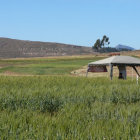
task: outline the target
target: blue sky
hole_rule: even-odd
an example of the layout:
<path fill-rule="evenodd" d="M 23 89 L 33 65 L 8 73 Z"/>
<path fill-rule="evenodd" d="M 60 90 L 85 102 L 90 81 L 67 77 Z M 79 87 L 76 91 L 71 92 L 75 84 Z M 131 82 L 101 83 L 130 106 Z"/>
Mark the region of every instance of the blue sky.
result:
<path fill-rule="evenodd" d="M 40 41 L 51 42 L 57 42 L 62 43 L 79 45 L 88 46 L 92 46 L 98 38 L 102 38 L 103 35 L 107 35 L 110 39 L 110 46 L 115 46 L 121 44 L 128 45 L 137 49 L 140 49 L 140 0 L 0 0 L 0 37 L 5 37 L 26 40 Z"/>

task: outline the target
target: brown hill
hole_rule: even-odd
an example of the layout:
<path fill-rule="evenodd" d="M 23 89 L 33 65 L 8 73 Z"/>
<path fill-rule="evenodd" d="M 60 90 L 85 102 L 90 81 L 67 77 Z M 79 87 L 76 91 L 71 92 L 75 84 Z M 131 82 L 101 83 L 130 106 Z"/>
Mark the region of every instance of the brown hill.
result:
<path fill-rule="evenodd" d="M 0 58 L 8 58 L 25 57 L 39 57 L 56 56 L 72 55 L 76 55 L 89 54 L 94 53 L 90 47 L 85 47 L 81 46 L 71 45 L 56 43 L 45 42 L 33 41 L 28 41 L 20 40 L 5 38 L 0 38 Z"/>

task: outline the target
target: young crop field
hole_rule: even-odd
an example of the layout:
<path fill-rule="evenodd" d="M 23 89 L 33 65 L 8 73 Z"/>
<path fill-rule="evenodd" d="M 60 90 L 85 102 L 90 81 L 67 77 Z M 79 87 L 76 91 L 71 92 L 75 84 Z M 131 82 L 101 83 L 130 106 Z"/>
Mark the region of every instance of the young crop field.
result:
<path fill-rule="evenodd" d="M 86 65 L 91 62 L 102 58 L 90 57 L 49 58 L 49 59 L 44 58 L 28 59 L 18 59 L 0 60 L 0 74 L 1 72 L 0 81 L 0 140 L 6 140 L 8 139 L 13 140 L 17 139 L 18 140 L 26 139 L 33 140 L 44 140 L 42 139 L 51 140 L 104 140 L 118 140 L 133 139 L 140 140 L 140 84 L 137 85 L 135 80 L 133 81 L 129 78 L 126 80 L 119 80 L 115 78 L 111 81 L 106 77 L 75 77 L 70 74 L 71 71 L 78 69 Z M 7 72 L 11 72 L 11 75 L 3 76 Z M 15 73 L 20 75 L 12 77 Z M 33 76 L 26 76 L 31 75 Z"/>
<path fill-rule="evenodd" d="M 140 102 L 140 86 L 130 80 L 125 81 L 116 79 L 112 81 L 106 78 L 90 78 L 82 77 L 60 76 L 43 76 L 23 77 L 1 76 L 0 79 L 0 135 L 1 139 L 56 139 L 63 140 L 68 139 L 73 140 L 77 139 L 82 140 L 90 139 L 88 140 L 97 139 L 140 139 L 140 108 L 139 110 Z"/>

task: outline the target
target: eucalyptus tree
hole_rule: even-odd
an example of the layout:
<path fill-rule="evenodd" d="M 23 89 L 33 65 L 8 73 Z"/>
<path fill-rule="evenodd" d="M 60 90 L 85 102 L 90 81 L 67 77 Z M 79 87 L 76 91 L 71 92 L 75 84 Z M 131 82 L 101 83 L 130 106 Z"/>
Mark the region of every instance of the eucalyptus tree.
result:
<path fill-rule="evenodd" d="M 110 43 L 109 40 L 109 36 L 108 38 L 105 34 L 101 40 L 99 39 L 97 39 L 95 43 L 92 47 L 92 48 L 97 50 L 102 49 L 100 48 L 107 46 L 108 48 Z"/>

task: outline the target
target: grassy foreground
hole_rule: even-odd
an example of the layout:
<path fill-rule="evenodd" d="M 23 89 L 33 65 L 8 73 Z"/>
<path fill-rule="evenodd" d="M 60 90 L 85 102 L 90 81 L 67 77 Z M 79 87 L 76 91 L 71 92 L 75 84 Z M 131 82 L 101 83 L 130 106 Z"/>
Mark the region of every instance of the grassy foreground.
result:
<path fill-rule="evenodd" d="M 129 80 L 126 81 L 114 79 L 113 82 L 106 78 L 94 78 L 76 77 L 64 76 L 18 77 L 11 77 L 1 76 L 0 79 L 0 136 L 2 140 L 5 139 L 34 139 L 65 140 L 76 140 L 111 139 L 140 139 L 140 85 L 136 85 L 136 83 Z"/>

